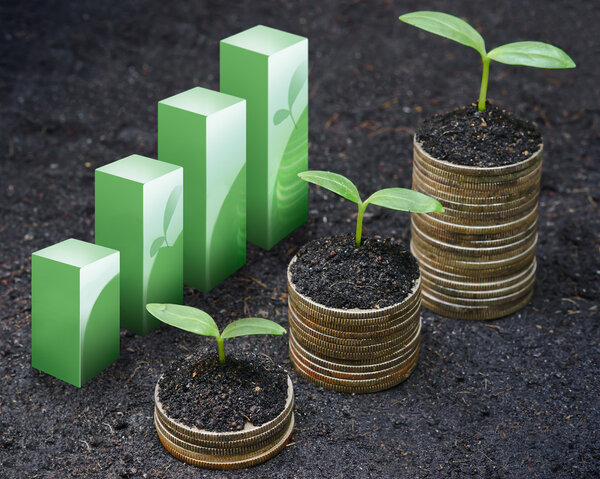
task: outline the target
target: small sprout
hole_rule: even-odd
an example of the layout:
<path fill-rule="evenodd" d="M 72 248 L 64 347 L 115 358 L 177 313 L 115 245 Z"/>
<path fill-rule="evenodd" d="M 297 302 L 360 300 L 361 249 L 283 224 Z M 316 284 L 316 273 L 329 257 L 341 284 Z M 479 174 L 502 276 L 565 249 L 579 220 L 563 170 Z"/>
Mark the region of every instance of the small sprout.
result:
<path fill-rule="evenodd" d="M 273 321 L 262 318 L 245 318 L 234 321 L 226 326 L 222 333 L 218 331 L 218 326 L 210 315 L 199 309 L 183 305 L 151 303 L 146 305 L 147 310 L 160 321 L 186 331 L 205 336 L 212 336 L 217 340 L 219 359 L 221 364 L 225 364 L 224 340 L 235 337 L 263 334 L 276 335 L 282 335 L 286 333 L 285 329 Z"/>
<path fill-rule="evenodd" d="M 410 189 L 400 188 L 388 188 L 380 190 L 374 193 L 363 202 L 355 185 L 348 179 L 340 174 L 324 171 L 311 170 L 297 174 L 305 181 L 321 186 L 357 204 L 358 208 L 356 231 L 356 248 L 361 246 L 363 216 L 368 205 L 372 204 L 396 210 L 417 213 L 443 212 L 444 210 L 440 202 L 422 193 Z"/>
<path fill-rule="evenodd" d="M 514 42 L 497 47 L 489 52 L 486 51 L 484 39 L 473 27 L 466 22 L 452 15 L 433 11 L 417 11 L 400 16 L 399 20 L 424 30 L 473 48 L 478 51 L 482 58 L 483 68 L 478 107 L 479 111 L 485 111 L 490 61 L 492 60 L 511 65 L 520 65 L 540 68 L 553 69 L 574 68 L 576 66 L 572 59 L 562 50 L 550 44 L 534 41 Z"/>

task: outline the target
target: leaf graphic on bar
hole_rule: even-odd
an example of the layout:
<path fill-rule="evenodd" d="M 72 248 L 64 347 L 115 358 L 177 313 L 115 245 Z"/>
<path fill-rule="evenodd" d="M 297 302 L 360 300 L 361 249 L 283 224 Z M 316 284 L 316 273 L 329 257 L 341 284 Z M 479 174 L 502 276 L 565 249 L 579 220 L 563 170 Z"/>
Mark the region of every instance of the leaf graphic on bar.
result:
<path fill-rule="evenodd" d="M 292 121 L 296 129 L 299 123 L 293 118 L 292 109 L 293 105 L 307 80 L 308 70 L 308 62 L 304 61 L 298 65 L 291 78 L 288 88 L 288 109 L 279 109 L 275 114 L 273 118 L 273 122 L 276 127 L 289 117 Z"/>
<path fill-rule="evenodd" d="M 158 238 L 157 238 L 153 241 L 151 246 L 150 249 L 150 256 L 152 257 L 156 256 L 156 255 L 165 242 L 165 238 L 166 237 L 162 236 Z"/>
<path fill-rule="evenodd" d="M 304 84 L 307 80 L 307 76 L 308 64 L 306 60 L 297 67 L 291 79 L 288 89 L 288 106 L 290 111 L 302 88 Z"/>
<path fill-rule="evenodd" d="M 183 186 L 179 185 L 174 187 L 167 201 L 164 213 L 163 220 L 163 232 L 166 239 L 167 231 L 180 198 L 182 193 L 182 187 Z"/>
<path fill-rule="evenodd" d="M 206 252 L 210 262 L 209 266 L 210 276 L 206 278 L 208 284 L 214 286 L 219 281 L 223 279 L 244 263 L 246 250 L 242 247 L 245 243 L 245 226 L 240 220 L 246 212 L 245 204 L 244 183 L 246 179 L 246 170 L 244 166 L 238 173 L 220 207 L 215 225 L 212 232 L 210 244 L 210 251 Z"/>
<path fill-rule="evenodd" d="M 307 137 L 308 119 L 308 107 L 305 107 L 297 122 L 299 127 L 292 130 L 279 165 L 273 199 L 273 213 L 280 232 L 274 235 L 279 236 L 288 234 L 293 227 L 299 224 L 304 220 L 305 210 L 302 206 L 307 197 L 307 184 L 296 175 L 308 169 L 308 141 Z"/>

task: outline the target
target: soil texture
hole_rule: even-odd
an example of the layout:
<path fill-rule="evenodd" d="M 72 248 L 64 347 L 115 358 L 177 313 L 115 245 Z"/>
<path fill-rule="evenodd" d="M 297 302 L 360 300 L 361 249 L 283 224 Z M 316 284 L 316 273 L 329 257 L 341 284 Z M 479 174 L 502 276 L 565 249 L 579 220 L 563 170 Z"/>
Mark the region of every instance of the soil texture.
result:
<path fill-rule="evenodd" d="M 475 104 L 454 110 L 448 113 L 436 115 L 424 122 L 417 130 L 416 140 L 421 142 L 425 151 L 435 158 L 457 164 L 478 167 L 495 167 L 517 163 L 528 158 L 539 149 L 542 142 L 541 134 L 533 123 L 517 118 L 510 113 L 488 102 L 484 111 L 480 112 Z"/>
<path fill-rule="evenodd" d="M 600 65 L 589 52 L 600 52 L 600 38 L 589 26 L 600 25 L 598 2 L 504 0 L 500 2 L 420 0 L 317 1 L 168 1 L 141 0 L 5 1 L 0 4 L 0 478 L 172 479 L 189 478 L 434 478 L 588 478 L 600 476 L 600 137 Z M 287 370 L 294 384 L 296 426 L 289 445 L 276 457 L 255 468 L 224 473 L 194 468 L 175 459 L 161 445 L 152 420 L 155 383 L 172 362 L 199 349 L 215 354 L 214 341 L 162 324 L 143 338 L 121 329 L 121 358 L 80 389 L 31 368 L 30 253 L 70 237 L 94 242 L 94 169 L 134 153 L 156 158 L 157 101 L 197 86 L 219 90 L 219 40 L 260 23 L 309 38 L 309 167 L 347 175 L 366 196 L 383 187 L 411 187 L 412 149 L 415 130 L 425 119 L 472 103 L 480 92 L 481 58 L 474 50 L 399 22 L 398 16 L 416 9 L 445 11 L 466 19 L 482 33 L 489 48 L 517 40 L 540 40 L 560 46 L 578 63 L 575 70 L 545 70 L 492 63 L 488 96 L 491 102 L 537 124 L 544 137 L 544 159 L 539 210 L 536 287 L 531 303 L 517 313 L 493 322 L 470 322 L 444 318 L 424 309 L 419 362 L 411 377 L 397 387 L 372 395 L 341 394 L 315 387 L 297 375 L 288 357 L 288 336 L 236 338 L 225 342 L 226 353 L 263 352 Z M 288 328 L 286 268 L 299 248 L 313 239 L 354 232 L 357 206 L 324 189 L 309 186 L 309 221 L 268 252 L 249 244 L 246 265 L 207 294 L 184 288 L 184 303 L 211 313 L 221 328 L 236 318 L 253 316 L 269 318 Z M 409 242 L 411 216 L 372 205 L 365 212 L 364 233 Z"/>
<path fill-rule="evenodd" d="M 420 274 L 415 258 L 403 246 L 392 239 L 364 238 L 360 247 L 356 249 L 355 236 L 347 234 L 316 239 L 303 246 L 296 255 L 296 260 L 291 268 L 292 281 L 299 292 L 316 302 L 329 307 L 347 309 L 378 309 L 400 303 L 407 297 Z"/>
<path fill-rule="evenodd" d="M 188 426 L 218 432 L 242 430 L 247 422 L 255 426 L 259 426 L 277 417 L 284 409 L 287 397 L 287 373 L 267 356 L 249 353 L 229 356 L 225 365 L 219 363 L 218 357 L 201 352 L 176 361 L 167 369 L 159 383 L 159 398 L 168 416 Z"/>

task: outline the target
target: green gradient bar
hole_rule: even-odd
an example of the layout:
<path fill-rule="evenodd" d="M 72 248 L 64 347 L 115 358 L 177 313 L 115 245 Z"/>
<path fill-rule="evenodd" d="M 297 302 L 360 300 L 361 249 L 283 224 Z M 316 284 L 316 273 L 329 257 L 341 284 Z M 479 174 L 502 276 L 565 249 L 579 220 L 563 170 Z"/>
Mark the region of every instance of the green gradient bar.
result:
<path fill-rule="evenodd" d="M 146 304 L 153 302 L 182 304 L 183 287 L 183 169 L 174 165 L 138 155 L 132 155 L 96 169 L 95 175 L 95 240 L 97 244 L 116 249 L 121 252 L 121 326 L 135 333 L 145 335 L 161 323 L 145 309 Z"/>
<path fill-rule="evenodd" d="M 206 89 L 197 87 L 161 101 L 158 105 L 158 155 L 160 160 L 182 166 L 184 170 L 184 283 L 203 292 L 207 292 L 244 265 L 246 260 L 246 100 Z"/>
<path fill-rule="evenodd" d="M 32 254 L 32 354 L 31 359 L 33 367 L 71 384 L 80 387 L 119 358 L 119 252 L 111 249 L 74 239 L 69 239 Z"/>
<path fill-rule="evenodd" d="M 264 249 L 269 249 L 308 220 L 308 185 L 298 178 L 297 173 L 308 170 L 308 39 L 264 26 L 257 26 L 220 41 L 220 88 L 222 92 L 238 96 L 247 100 L 247 186 L 248 190 L 247 221 L 248 240 Z"/>

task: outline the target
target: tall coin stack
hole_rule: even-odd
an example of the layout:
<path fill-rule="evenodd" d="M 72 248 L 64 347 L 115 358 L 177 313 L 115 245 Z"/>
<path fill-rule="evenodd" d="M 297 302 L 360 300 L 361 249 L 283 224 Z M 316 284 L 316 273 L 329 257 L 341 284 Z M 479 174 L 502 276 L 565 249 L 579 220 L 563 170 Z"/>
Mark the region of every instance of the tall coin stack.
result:
<path fill-rule="evenodd" d="M 242 468 L 259 464 L 278 454 L 285 446 L 291 436 L 294 426 L 294 401 L 293 386 L 288 376 L 288 391 L 287 400 L 283 411 L 274 419 L 260 426 L 249 426 L 240 431 L 224 432 L 218 432 L 208 431 L 188 426 L 170 417 L 162 405 L 159 395 L 159 389 L 160 379 L 156 387 L 155 394 L 155 403 L 154 422 L 160 441 L 170 454 L 182 461 L 204 468 L 226 470 Z"/>
<path fill-rule="evenodd" d="M 413 189 L 438 199 L 444 206 L 444 213 L 412 214 L 412 229 L 411 250 L 420 265 L 423 284 L 423 303 L 425 307 L 444 316 L 477 320 L 492 319 L 507 315 L 525 306 L 532 296 L 536 272 L 537 213 L 542 165 L 542 147 L 529 158 L 518 163 L 497 167 L 477 167 L 457 165 L 436 159 L 425 152 L 415 139 L 414 146 Z"/>
<path fill-rule="evenodd" d="M 289 353 L 297 371 L 308 380 L 320 386 L 341 392 L 358 393 L 376 392 L 395 386 L 409 376 L 417 364 L 420 342 L 421 321 L 420 317 L 421 295 L 420 278 L 416 281 L 412 291 L 403 302 L 382 309 L 353 309 L 349 310 L 326 307 L 313 301 L 299 292 L 292 282 L 290 268 L 288 268 Z"/>

